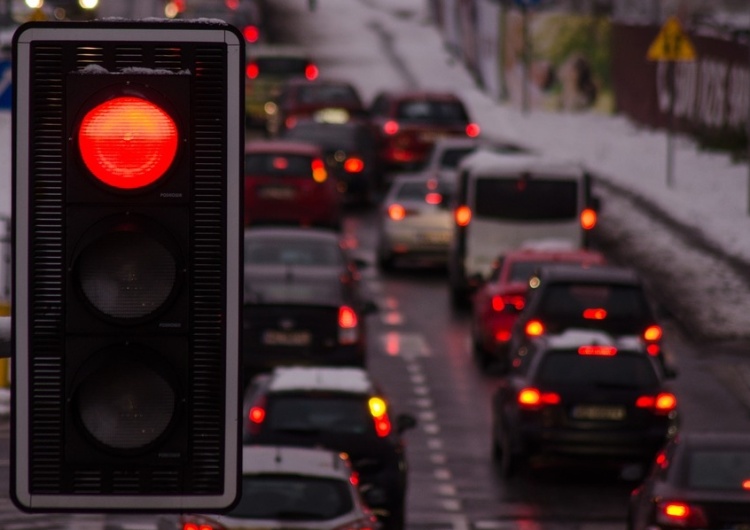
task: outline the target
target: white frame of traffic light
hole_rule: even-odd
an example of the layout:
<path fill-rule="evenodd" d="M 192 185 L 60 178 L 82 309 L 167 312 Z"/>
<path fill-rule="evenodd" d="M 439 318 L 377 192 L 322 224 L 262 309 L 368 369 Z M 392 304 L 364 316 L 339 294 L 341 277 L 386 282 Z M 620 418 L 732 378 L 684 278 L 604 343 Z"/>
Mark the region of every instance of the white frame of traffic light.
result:
<path fill-rule="evenodd" d="M 12 338 L 13 354 L 13 434 L 11 442 L 16 448 L 12 472 L 13 499 L 19 508 L 29 512 L 71 511 L 106 512 L 158 511 L 171 512 L 225 510 L 238 500 L 241 464 L 240 423 L 240 333 L 242 237 L 241 178 L 244 143 L 242 120 L 244 109 L 244 41 L 236 28 L 214 22 L 196 21 L 154 21 L 145 22 L 129 21 L 107 21 L 63 24 L 27 23 L 17 30 L 17 60 L 14 66 L 14 224 L 14 278 Z M 30 147 L 26 140 L 32 131 L 27 118 L 34 104 L 29 98 L 31 77 L 28 65 L 34 41 L 82 41 L 219 43 L 227 46 L 226 148 L 227 154 L 227 236 L 225 316 L 237 314 L 237 318 L 226 317 L 225 375 L 226 387 L 224 407 L 226 412 L 224 435 L 225 461 L 223 494 L 198 496 L 165 495 L 39 494 L 30 492 L 29 476 L 31 463 L 26 450 L 31 438 L 29 371 L 29 268 L 30 234 L 28 205 L 30 200 Z"/>

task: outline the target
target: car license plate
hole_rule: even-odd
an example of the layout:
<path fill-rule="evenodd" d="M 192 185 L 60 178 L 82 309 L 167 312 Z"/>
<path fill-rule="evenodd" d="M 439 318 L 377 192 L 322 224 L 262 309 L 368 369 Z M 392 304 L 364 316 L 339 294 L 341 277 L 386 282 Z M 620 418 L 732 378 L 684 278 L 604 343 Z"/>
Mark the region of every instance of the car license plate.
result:
<path fill-rule="evenodd" d="M 296 196 L 296 190 L 291 187 L 265 186 L 258 188 L 257 192 L 258 196 L 265 199 L 284 200 L 293 200 Z"/>
<path fill-rule="evenodd" d="M 573 408 L 572 415 L 575 419 L 592 420 L 619 421 L 624 420 L 626 415 L 626 411 L 624 407 L 616 406 L 580 405 Z"/>
<path fill-rule="evenodd" d="M 418 137 L 420 141 L 430 143 L 434 142 L 443 137 L 447 136 L 447 133 L 443 132 L 435 131 L 427 131 L 425 132 L 421 132 Z"/>
<path fill-rule="evenodd" d="M 265 330 L 262 337 L 262 342 L 264 345 L 275 346 L 306 346 L 310 344 L 312 339 L 311 333 L 309 331 L 301 330 L 290 331 L 272 330 Z"/>
<path fill-rule="evenodd" d="M 429 243 L 449 243 L 452 235 L 450 232 L 428 232 L 420 235 L 422 241 Z"/>

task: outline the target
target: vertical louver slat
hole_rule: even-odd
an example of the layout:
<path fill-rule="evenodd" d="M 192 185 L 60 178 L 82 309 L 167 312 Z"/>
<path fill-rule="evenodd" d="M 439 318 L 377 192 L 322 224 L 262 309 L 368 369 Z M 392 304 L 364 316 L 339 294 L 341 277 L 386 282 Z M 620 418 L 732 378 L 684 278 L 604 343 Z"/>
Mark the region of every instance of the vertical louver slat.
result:
<path fill-rule="evenodd" d="M 58 492 L 61 487 L 59 480 L 62 455 L 63 382 L 60 378 L 62 362 L 62 296 L 63 282 L 61 265 L 64 259 L 62 210 L 64 141 L 63 120 L 63 81 L 61 73 L 62 51 L 60 46 L 36 45 L 32 52 L 32 85 L 35 89 L 32 95 L 33 112 L 30 117 L 35 133 L 29 140 L 32 203 L 36 206 L 29 213 L 28 222 L 32 233 L 29 259 L 31 275 L 30 310 L 29 318 L 32 331 L 30 339 L 33 356 L 30 360 L 32 378 L 29 384 L 31 391 L 33 407 L 30 411 L 30 428 L 33 432 L 30 458 L 33 464 L 30 480 L 32 489 L 42 492 Z"/>
<path fill-rule="evenodd" d="M 203 198 L 194 204 L 193 256 L 193 321 L 195 341 L 193 345 L 193 370 L 192 379 L 194 413 L 192 458 L 195 463 L 192 479 L 197 493 L 220 491 L 223 485 L 218 481 L 223 463 L 222 447 L 224 434 L 221 419 L 224 415 L 222 379 L 223 369 L 223 331 L 225 323 L 217 315 L 223 314 L 224 296 L 222 287 L 225 283 L 223 265 L 224 261 L 225 235 L 222 230 L 226 189 L 225 176 L 226 123 L 222 119 L 226 103 L 223 98 L 216 97 L 217 92 L 224 94 L 227 90 L 215 90 L 226 78 L 225 56 L 221 47 L 205 46 L 196 50 L 195 79 L 193 99 L 201 104 L 193 105 L 194 161 L 195 172 L 194 185 L 196 192 L 193 196 Z"/>

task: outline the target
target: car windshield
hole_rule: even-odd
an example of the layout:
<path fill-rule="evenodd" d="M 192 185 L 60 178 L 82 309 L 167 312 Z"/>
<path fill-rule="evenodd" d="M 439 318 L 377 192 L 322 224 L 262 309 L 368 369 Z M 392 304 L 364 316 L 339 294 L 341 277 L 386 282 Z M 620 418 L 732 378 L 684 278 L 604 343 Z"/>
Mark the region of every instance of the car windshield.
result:
<path fill-rule="evenodd" d="M 299 124 L 285 131 L 284 137 L 290 139 L 307 141 L 316 143 L 326 149 L 330 148 L 351 150 L 356 149 L 359 136 L 351 128 L 344 126 L 333 126 L 314 123 Z"/>
<path fill-rule="evenodd" d="M 476 180 L 475 201 L 475 216 L 483 218 L 502 219 L 577 220 L 579 207 L 578 194 L 578 182 L 574 180 L 547 179 L 536 177 L 532 178 L 480 178 Z"/>
<path fill-rule="evenodd" d="M 293 521 L 304 520 L 328 520 L 350 512 L 353 508 L 353 502 L 350 490 L 346 482 L 340 480 L 299 475 L 244 475 L 242 481 L 242 490 L 239 503 L 228 515 L 229 517 L 253 519 L 277 519 Z"/>
<path fill-rule="evenodd" d="M 413 100 L 400 103 L 397 110 L 396 117 L 399 121 L 412 122 L 445 123 L 453 123 L 457 122 L 462 123 L 468 122 L 468 117 L 462 104 L 452 101 L 420 100 Z"/>
<path fill-rule="evenodd" d="M 561 283 L 550 284 L 543 294 L 539 307 L 539 315 L 543 318 L 586 321 L 588 314 L 586 310 L 597 310 L 595 318 L 603 321 L 618 320 L 633 320 L 642 321 L 650 319 L 650 313 L 642 290 L 636 286 L 587 283 Z"/>
<path fill-rule="evenodd" d="M 258 154 L 249 154 L 245 156 L 245 175 L 269 176 L 288 177 L 286 176 L 305 177 L 311 177 L 312 173 L 312 162 L 310 156 L 267 153 L 260 153 Z"/>
<path fill-rule="evenodd" d="M 310 394 L 306 393 L 301 395 L 276 395 L 270 400 L 267 410 L 266 428 L 272 431 L 328 432 L 365 435 L 374 432 L 374 423 L 367 407 L 366 400 L 361 396 Z"/>
<path fill-rule="evenodd" d="M 723 490 L 744 490 L 743 486 L 750 477 L 750 449 L 741 450 L 717 449 L 693 449 L 690 453 L 687 464 L 686 482 L 688 487 L 700 489 Z"/>
<path fill-rule="evenodd" d="M 246 239 L 244 248 L 245 254 L 244 259 L 247 264 L 274 265 L 319 266 L 330 266 L 345 265 L 339 246 L 316 239 L 290 239 L 282 237 L 266 237 L 254 239 Z"/>
<path fill-rule="evenodd" d="M 544 384 L 573 385 L 632 388 L 653 387 L 658 385 L 658 379 L 655 369 L 645 354 L 619 354 L 607 356 L 589 355 L 581 355 L 576 351 L 561 350 L 548 353 L 541 361 L 536 376 L 539 383 Z"/>
<path fill-rule="evenodd" d="M 268 75 L 288 77 L 298 75 L 304 75 L 306 67 L 309 63 L 308 59 L 292 57 L 260 57 L 254 60 L 258 68 L 259 75 Z"/>

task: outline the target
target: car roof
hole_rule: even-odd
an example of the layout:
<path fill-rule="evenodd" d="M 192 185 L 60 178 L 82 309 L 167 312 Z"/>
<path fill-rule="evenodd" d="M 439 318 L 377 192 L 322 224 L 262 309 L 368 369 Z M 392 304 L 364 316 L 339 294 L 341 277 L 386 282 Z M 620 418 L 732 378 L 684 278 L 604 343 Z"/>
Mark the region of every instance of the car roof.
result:
<path fill-rule="evenodd" d="M 570 281 L 584 283 L 613 283 L 627 285 L 640 285 L 641 281 L 635 270 L 627 267 L 608 265 L 603 265 L 595 267 L 585 267 L 575 264 L 571 264 L 555 263 L 557 264 L 544 265 L 540 267 L 537 275 L 542 279 L 542 283 L 553 282 L 563 282 Z"/>
<path fill-rule="evenodd" d="M 332 391 L 361 394 L 368 394 L 374 392 L 374 384 L 367 372 L 363 369 L 355 367 L 296 366 L 291 367 L 278 367 L 273 370 L 268 389 L 273 392 L 298 391 Z"/>
<path fill-rule="evenodd" d="M 726 449 L 733 448 L 746 450 L 750 450 L 750 432 L 726 431 L 681 431 L 677 436 L 677 443 L 692 448 L 707 448 Z"/>
<path fill-rule="evenodd" d="M 286 139 L 279 139 L 275 140 L 252 140 L 245 143 L 245 154 L 267 153 L 278 154 L 291 154 L 315 156 L 320 156 L 321 152 L 320 147 L 313 143 Z"/>
<path fill-rule="evenodd" d="M 270 58 L 274 57 L 285 58 L 298 58 L 307 60 L 311 60 L 310 54 L 303 48 L 298 46 L 263 43 L 261 44 L 254 44 L 247 53 L 247 60 L 250 61 L 257 58 Z"/>
<path fill-rule="evenodd" d="M 511 250 L 503 254 L 504 259 L 508 262 L 525 261 L 573 261 L 580 260 L 580 261 L 605 263 L 606 259 L 599 251 L 588 249 L 577 248 L 569 246 L 555 245 L 551 241 L 549 245 L 541 244 L 538 246 L 533 245 Z M 560 240 L 553 240 L 556 243 Z"/>
<path fill-rule="evenodd" d="M 415 99 L 425 99 L 449 101 L 462 101 L 456 93 L 448 91 L 430 90 L 415 90 L 407 89 L 402 91 L 392 90 L 388 90 L 384 91 L 379 94 L 394 99 L 404 100 Z"/>
<path fill-rule="evenodd" d="M 520 152 L 522 153 L 509 153 L 490 150 L 479 149 L 461 159 L 459 166 L 459 171 L 470 170 L 478 176 L 500 177 L 505 176 L 516 176 L 521 173 L 541 174 L 547 177 L 579 178 L 585 174 L 583 165 L 577 161 L 543 154 Z"/>
<path fill-rule="evenodd" d="M 246 445 L 242 449 L 242 474 L 283 474 L 306 475 L 329 478 L 336 478 L 348 480 L 351 470 L 347 460 L 343 458 L 339 452 L 320 448 L 307 448 L 303 447 Z"/>
<path fill-rule="evenodd" d="M 255 226 L 245 228 L 244 233 L 245 240 L 251 240 L 257 238 L 315 238 L 321 240 L 334 241 L 339 243 L 341 239 L 341 235 L 333 229 L 317 227 L 280 226 L 270 225 L 264 226 Z"/>

